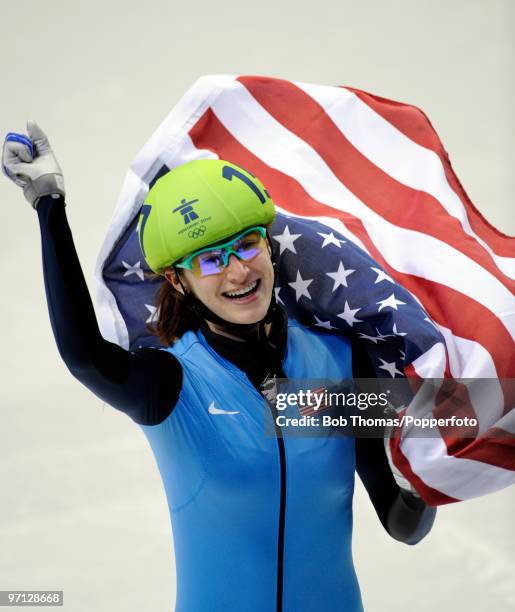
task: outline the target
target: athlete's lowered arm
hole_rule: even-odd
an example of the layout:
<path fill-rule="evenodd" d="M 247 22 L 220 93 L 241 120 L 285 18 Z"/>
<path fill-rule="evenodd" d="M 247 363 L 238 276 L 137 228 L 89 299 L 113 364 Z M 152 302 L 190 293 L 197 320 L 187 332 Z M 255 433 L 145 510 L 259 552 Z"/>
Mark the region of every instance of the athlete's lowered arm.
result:
<path fill-rule="evenodd" d="M 9 134 L 4 145 L 3 160 L 4 172 L 19 186 L 23 187 L 25 196 L 37 211 L 41 230 L 44 279 L 50 318 L 58 349 L 70 372 L 80 381 L 104 401 L 126 413 L 138 423 L 154 424 L 163 419 L 162 406 L 167 404 L 172 409 L 177 400 L 182 383 L 182 370 L 177 360 L 167 352 L 151 349 L 129 352 L 103 338 L 99 330 L 93 306 L 81 268 L 65 213 L 64 188 L 61 171 L 44 134 L 36 124 L 28 123 L 30 140 L 22 135 Z"/>
<path fill-rule="evenodd" d="M 356 468 L 373 504 L 379 519 L 386 530 L 394 539 L 412 545 L 417 543 L 427 535 L 431 529 L 436 515 L 436 508 L 427 506 L 423 500 L 412 491 L 402 488 L 397 484 L 386 454 L 383 438 L 356 438 Z"/>
<path fill-rule="evenodd" d="M 356 469 L 366 489 L 380 521 L 387 532 L 396 540 L 412 545 L 417 543 L 430 532 L 435 519 L 437 509 L 426 505 L 391 462 L 386 450 L 387 446 L 383 438 L 356 438 Z M 371 379 L 376 376 L 368 354 L 364 349 L 362 342 L 352 339 L 352 365 L 355 378 Z"/>

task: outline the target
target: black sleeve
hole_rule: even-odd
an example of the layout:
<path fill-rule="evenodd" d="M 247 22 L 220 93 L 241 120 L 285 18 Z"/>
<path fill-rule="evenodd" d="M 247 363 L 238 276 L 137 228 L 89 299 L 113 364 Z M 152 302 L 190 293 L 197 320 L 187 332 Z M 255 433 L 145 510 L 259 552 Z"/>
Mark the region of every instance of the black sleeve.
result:
<path fill-rule="evenodd" d="M 412 545 L 417 543 L 425 537 L 431 529 L 436 515 L 436 509 L 425 504 L 423 500 L 398 486 L 391 471 L 384 447 L 384 442 L 382 438 L 356 438 L 356 467 L 359 475 L 366 489 L 381 523 L 388 533 L 396 540 Z"/>
<path fill-rule="evenodd" d="M 417 543 L 427 535 L 431 529 L 435 519 L 436 509 L 425 504 L 423 500 L 398 486 L 391 471 L 385 451 L 383 438 L 360 438 L 356 437 L 356 469 L 366 489 L 380 521 L 387 532 L 396 540 L 412 545 Z M 353 338 L 352 343 L 352 365 L 355 378 L 375 379 L 375 372 L 369 355 L 366 350 L 363 342 Z"/>
<path fill-rule="evenodd" d="M 160 423 L 169 415 L 176 403 L 182 384 L 182 369 L 178 361 L 168 352 L 149 348 L 131 352 L 105 340 L 99 330 L 94 310 L 73 241 L 72 235 L 66 218 L 64 199 L 47 196 L 40 199 L 37 209 L 41 232 L 44 279 L 46 295 L 52 328 L 59 352 L 71 373 L 102 400 L 127 414 L 137 423 L 150 425 Z"/>

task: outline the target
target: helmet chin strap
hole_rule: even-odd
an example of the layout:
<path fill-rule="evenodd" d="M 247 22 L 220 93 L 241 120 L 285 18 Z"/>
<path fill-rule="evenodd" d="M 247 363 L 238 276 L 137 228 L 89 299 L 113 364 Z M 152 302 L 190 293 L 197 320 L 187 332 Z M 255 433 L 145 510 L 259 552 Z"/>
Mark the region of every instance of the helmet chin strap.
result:
<path fill-rule="evenodd" d="M 274 314 L 278 308 L 274 292 L 272 292 L 271 301 L 267 312 L 263 318 L 257 322 L 244 324 L 245 323 L 236 323 L 228 321 L 219 316 L 202 303 L 195 295 L 186 290 L 182 282 L 179 273 L 177 277 L 183 292 L 182 299 L 189 310 L 199 318 L 210 322 L 220 326 L 225 330 L 236 335 L 246 336 L 252 331 L 257 330 L 260 338 L 264 330 L 264 325 L 272 321 Z M 272 260 L 274 275 L 274 286 L 276 278 L 276 262 Z"/>

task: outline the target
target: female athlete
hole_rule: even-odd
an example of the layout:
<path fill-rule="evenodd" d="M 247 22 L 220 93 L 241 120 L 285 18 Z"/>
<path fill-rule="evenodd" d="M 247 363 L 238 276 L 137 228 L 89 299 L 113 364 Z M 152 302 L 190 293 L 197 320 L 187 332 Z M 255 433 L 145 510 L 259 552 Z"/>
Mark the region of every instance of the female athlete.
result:
<path fill-rule="evenodd" d="M 261 612 L 355 611 L 363 609 L 351 554 L 352 502 L 355 469 L 363 480 L 381 523 L 393 538 L 414 545 L 429 532 L 436 514 L 416 494 L 400 488 L 392 475 L 381 439 L 356 439 L 338 436 L 312 437 L 265 436 L 263 424 L 274 409 L 262 397 L 273 378 L 351 378 L 353 369 L 351 345 L 346 338 L 310 330 L 289 319 L 273 298 L 274 267 L 267 229 L 275 217 L 274 205 L 261 182 L 243 169 L 223 160 L 197 160 L 174 169 L 155 182 L 142 207 L 138 229 L 141 247 L 149 267 L 165 277 L 158 299 L 159 319 L 155 330 L 167 348 L 127 351 L 101 337 L 65 215 L 65 192 L 61 170 L 42 130 L 30 121 L 27 135 L 8 133 L 3 152 L 3 168 L 37 211 L 41 229 L 45 286 L 53 331 L 61 355 L 73 375 L 106 402 L 129 415 L 144 431 L 155 455 L 164 485 L 172 520 L 177 577 L 176 612 L 232 611 Z"/>

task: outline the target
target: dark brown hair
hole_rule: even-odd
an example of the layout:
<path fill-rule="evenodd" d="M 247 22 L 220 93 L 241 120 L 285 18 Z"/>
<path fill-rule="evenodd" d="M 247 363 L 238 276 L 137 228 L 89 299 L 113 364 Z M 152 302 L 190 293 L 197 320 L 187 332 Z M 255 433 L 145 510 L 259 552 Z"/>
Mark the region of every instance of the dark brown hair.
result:
<path fill-rule="evenodd" d="M 198 329 L 201 324 L 201 320 L 188 306 L 185 302 L 184 298 L 162 274 L 159 275 L 155 274 L 154 278 L 161 278 L 162 282 L 160 287 L 157 292 L 155 301 L 156 313 L 158 318 L 156 322 L 148 326 L 148 330 L 155 335 L 167 346 L 171 345 L 179 339 L 186 331 Z M 177 270 L 175 274 L 180 274 Z"/>

